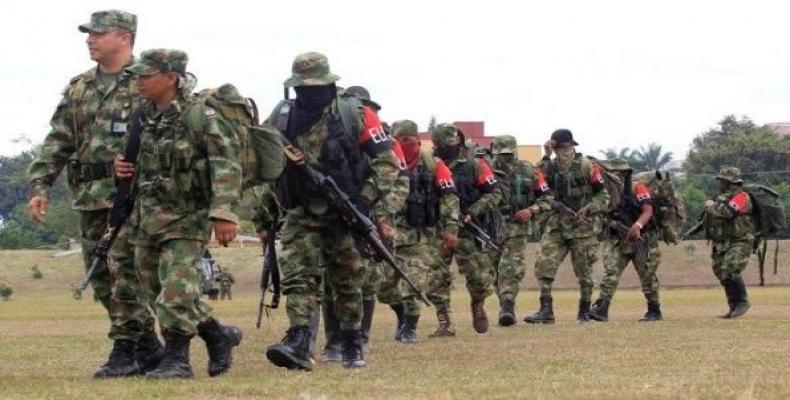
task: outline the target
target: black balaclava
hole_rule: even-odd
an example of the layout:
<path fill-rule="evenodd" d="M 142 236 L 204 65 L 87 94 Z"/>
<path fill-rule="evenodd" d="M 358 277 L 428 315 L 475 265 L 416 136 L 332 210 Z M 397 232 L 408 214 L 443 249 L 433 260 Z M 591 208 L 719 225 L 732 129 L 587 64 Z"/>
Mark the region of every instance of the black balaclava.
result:
<path fill-rule="evenodd" d="M 325 108 L 337 97 L 337 87 L 333 84 L 318 86 L 303 86 L 295 87 L 296 97 L 293 109 L 290 115 L 288 128 L 289 134 L 296 134 L 304 132 L 311 128 L 321 117 Z"/>
<path fill-rule="evenodd" d="M 434 153 L 435 155 L 444 161 L 447 162 L 454 160 L 459 156 L 460 151 L 460 147 L 459 143 L 454 145 L 445 145 L 435 148 Z"/>

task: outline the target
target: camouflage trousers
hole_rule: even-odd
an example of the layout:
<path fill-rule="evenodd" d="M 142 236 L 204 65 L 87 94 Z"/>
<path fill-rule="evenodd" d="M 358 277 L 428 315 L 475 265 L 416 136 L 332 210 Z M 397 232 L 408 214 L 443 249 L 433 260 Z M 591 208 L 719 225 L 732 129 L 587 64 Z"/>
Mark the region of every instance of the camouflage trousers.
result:
<path fill-rule="evenodd" d="M 280 267 L 283 275 L 282 289 L 287 299 L 286 309 L 291 326 L 308 325 L 313 313 L 317 308 L 323 294 L 324 276 L 330 289 L 335 311 L 342 330 L 360 329 L 362 310 L 362 287 L 366 269 L 356 248 L 353 237 L 345 231 L 345 227 L 340 221 L 324 226 L 309 226 L 301 223 L 299 217 L 288 213 L 281 231 L 282 250 Z"/>
<path fill-rule="evenodd" d="M 590 301 L 594 284 L 592 276 L 593 265 L 597 259 L 598 241 L 595 235 L 578 238 L 564 238 L 560 229 L 546 229 L 541 239 L 539 254 L 535 264 L 535 276 L 540 285 L 541 296 L 549 296 L 551 292 L 551 286 L 555 278 L 558 268 L 570 251 L 572 266 L 580 287 L 580 301 Z"/>
<path fill-rule="evenodd" d="M 429 274 L 429 279 L 426 292 L 427 296 L 436 309 L 437 313 L 444 312 L 450 312 L 451 293 L 453 285 L 453 275 L 451 270 L 451 266 L 453 261 L 453 253 L 441 250 L 441 240 L 438 245 L 434 244 L 433 248 L 438 255 L 434 262 L 431 266 Z"/>
<path fill-rule="evenodd" d="M 427 291 L 433 264 L 441 263 L 437 249 L 426 241 L 422 241 L 419 243 L 406 246 L 400 246 L 395 249 L 396 255 L 409 278 L 422 290 Z M 390 304 L 403 304 L 405 315 L 419 316 L 421 301 L 417 295 L 405 281 L 401 279 L 389 265 L 381 265 L 381 274 L 383 278 L 379 289 L 378 300 L 383 303 Z"/>
<path fill-rule="evenodd" d="M 496 274 L 495 286 L 497 295 L 500 301 L 505 300 L 515 301 L 520 289 L 520 285 L 524 278 L 526 270 L 526 254 L 527 236 L 515 236 L 507 238 L 500 252 L 492 252 L 494 270 Z"/>
<path fill-rule="evenodd" d="M 491 257 L 487 250 L 482 250 L 477 247 L 472 237 L 463 232 L 459 237 L 458 246 L 453 255 L 443 255 L 443 268 L 432 268 L 429 287 L 431 288 L 429 298 L 436 306 L 438 311 L 449 310 L 450 296 L 452 285 L 452 274 L 450 270 L 450 263 L 454 255 L 460 273 L 466 277 L 466 286 L 471 298 L 477 300 L 483 300 L 493 293 L 492 286 L 494 274 Z"/>
<path fill-rule="evenodd" d="M 642 292 L 648 302 L 659 303 L 659 283 L 656 273 L 660 262 L 661 256 L 657 234 L 649 233 L 644 236 L 648 244 L 649 254 L 643 265 L 636 259 L 636 249 L 634 244 L 618 238 L 610 238 L 604 244 L 604 276 L 600 284 L 600 296 L 612 298 L 618 286 L 620 277 L 629 263 L 633 263 L 640 280 Z"/>
<path fill-rule="evenodd" d="M 206 243 L 198 240 L 172 239 L 153 246 L 135 246 L 135 263 L 146 301 L 154 311 L 162 331 L 178 332 L 183 335 L 192 336 L 197 335 L 197 325 L 211 317 L 211 307 L 201 299 L 202 287 L 200 265 Z"/>
<path fill-rule="evenodd" d="M 228 300 L 232 300 L 232 289 L 229 287 L 222 287 L 221 285 L 220 290 L 220 299 L 223 300 L 227 299 Z"/>
<path fill-rule="evenodd" d="M 712 248 L 712 268 L 715 275 L 719 281 L 723 282 L 738 278 L 741 274 L 748 264 L 753 247 L 752 241 L 733 241 L 729 242 L 714 242 Z"/>
<path fill-rule="evenodd" d="M 364 270 L 364 275 L 362 289 L 361 287 L 363 300 L 375 300 L 383 279 L 382 271 L 389 268 L 389 267 L 380 263 L 367 258 L 362 258 L 362 262 Z"/>
<path fill-rule="evenodd" d="M 94 294 L 94 299 L 102 304 L 108 313 L 111 325 L 108 337 L 112 340 L 136 340 L 145 332 L 152 331 L 154 326 L 154 319 L 141 297 L 141 289 L 134 265 L 134 246 L 129 243 L 129 228 L 123 226 L 110 251 L 109 263 L 101 263 L 94 271 L 91 283 Z M 106 230 L 109 210 L 80 211 L 81 235 L 81 245 L 86 270 L 90 267 L 93 247 Z"/>

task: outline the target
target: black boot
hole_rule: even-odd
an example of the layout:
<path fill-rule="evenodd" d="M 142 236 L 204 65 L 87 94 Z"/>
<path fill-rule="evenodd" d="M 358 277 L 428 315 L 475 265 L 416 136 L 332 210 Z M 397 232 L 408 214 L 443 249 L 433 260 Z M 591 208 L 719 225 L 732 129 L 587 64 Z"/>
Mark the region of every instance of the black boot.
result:
<path fill-rule="evenodd" d="M 588 300 L 580 300 L 578 310 L 577 317 L 577 321 L 581 323 L 589 322 L 590 320 L 589 314 L 591 302 Z"/>
<path fill-rule="evenodd" d="M 324 319 L 324 327 L 326 342 L 322 355 L 322 361 L 327 362 L 342 362 L 342 345 L 341 334 L 338 321 L 335 315 L 334 308 L 334 303 L 331 301 L 323 301 L 325 302 L 321 305 Z"/>
<path fill-rule="evenodd" d="M 217 376 L 225 372 L 231 367 L 232 361 L 232 349 L 240 344 L 243 335 L 240 329 L 234 326 L 226 326 L 220 325 L 214 318 L 210 318 L 204 322 L 198 324 L 198 335 L 205 341 L 209 357 L 208 366 L 208 374 L 212 377 Z"/>
<path fill-rule="evenodd" d="M 164 358 L 165 350 L 158 338 L 155 331 L 152 330 L 143 334 L 136 344 L 135 349 L 135 358 L 143 373 L 154 369 L 161 361 Z"/>
<path fill-rule="evenodd" d="M 745 283 L 742 277 L 739 276 L 731 280 L 732 288 L 734 294 L 733 298 L 735 302 L 734 307 L 730 315 L 730 318 L 736 318 L 745 314 L 750 308 L 750 304 L 748 300 L 748 295 Z"/>
<path fill-rule="evenodd" d="M 115 340 L 107 362 L 103 365 L 94 373 L 93 377 L 97 379 L 123 377 L 139 375 L 142 371 L 134 356 L 135 342 L 130 340 Z"/>
<path fill-rule="evenodd" d="M 472 297 L 471 306 L 473 327 L 476 332 L 481 334 L 487 332 L 489 327 L 488 319 L 484 307 L 484 299 L 476 298 Z"/>
<path fill-rule="evenodd" d="M 361 332 L 363 351 L 364 355 L 369 353 L 370 334 L 372 325 L 372 321 L 375 308 L 376 301 L 371 299 L 372 300 L 363 300 L 363 314 L 361 324 Z"/>
<path fill-rule="evenodd" d="M 287 330 L 286 335 L 280 343 L 271 345 L 267 348 L 266 355 L 269 360 L 277 366 L 289 369 L 312 370 L 314 363 L 313 357 L 309 350 L 311 337 L 310 329 L 308 325 L 300 325 L 291 327 Z"/>
<path fill-rule="evenodd" d="M 720 282 L 725 292 L 726 297 L 728 305 L 728 311 L 724 314 L 719 316 L 719 318 L 728 319 L 730 318 L 733 311 L 735 307 L 737 302 L 735 299 L 735 295 L 733 289 L 732 280 L 724 280 Z"/>
<path fill-rule="evenodd" d="M 596 321 L 604 322 L 608 321 L 608 312 L 610 305 L 610 298 L 605 296 L 601 296 L 594 304 L 588 314 L 589 318 Z"/>
<path fill-rule="evenodd" d="M 145 377 L 151 379 L 190 379 L 195 377 L 189 359 L 189 351 L 191 336 L 183 335 L 177 332 L 166 331 L 163 335 L 165 339 L 165 356 L 157 367 L 150 372 L 146 373 Z"/>
<path fill-rule="evenodd" d="M 342 330 L 343 347 L 342 351 L 343 355 L 343 366 L 346 368 L 359 368 L 366 367 L 366 363 L 364 359 L 362 348 L 362 336 L 360 330 Z"/>
<path fill-rule="evenodd" d="M 651 301 L 648 301 L 647 306 L 647 311 L 642 319 L 638 320 L 641 322 L 647 322 L 658 321 L 662 320 L 662 315 L 660 307 L 660 303 Z"/>
<path fill-rule="evenodd" d="M 400 341 L 405 344 L 411 344 L 417 342 L 417 334 L 416 332 L 419 319 L 419 315 L 405 315 L 403 318 L 403 325 L 402 325 Z"/>
<path fill-rule="evenodd" d="M 532 315 L 525 317 L 524 321 L 528 323 L 532 323 L 553 324 L 555 321 L 553 310 L 553 300 L 551 296 L 540 296 L 540 307 L 539 311 Z"/>
<path fill-rule="evenodd" d="M 396 303 L 394 304 L 390 304 L 391 309 L 392 309 L 396 316 L 396 328 L 394 334 L 394 339 L 401 342 L 402 328 L 404 321 L 404 307 L 402 303 Z"/>
<path fill-rule="evenodd" d="M 498 321 L 499 325 L 504 327 L 513 326 L 516 322 L 514 301 L 509 299 L 505 299 L 500 301 L 500 309 Z"/>

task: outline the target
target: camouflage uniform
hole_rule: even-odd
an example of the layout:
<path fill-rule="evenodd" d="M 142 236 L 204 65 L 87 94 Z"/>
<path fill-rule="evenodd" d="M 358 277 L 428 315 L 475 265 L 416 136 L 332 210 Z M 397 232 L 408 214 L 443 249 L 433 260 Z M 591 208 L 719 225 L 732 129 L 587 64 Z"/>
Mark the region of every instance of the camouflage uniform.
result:
<path fill-rule="evenodd" d="M 608 211 L 609 196 L 604 187 L 602 172 L 598 166 L 594 165 L 571 147 L 565 147 L 565 151 L 569 151 L 565 164 L 561 166 L 557 159 L 544 158 L 538 166 L 542 174 L 544 174 L 552 195 L 542 195 L 531 208 L 534 214 L 548 213 L 542 221 L 542 233 L 540 252 L 535 264 L 535 275 L 539 282 L 541 307 L 539 312 L 524 319 L 529 323 L 553 323 L 554 319 L 551 294 L 551 287 L 559 266 L 570 251 L 574 272 L 580 284 L 579 321 L 586 321 L 593 288 L 592 269 L 597 257 L 598 244 L 597 236 L 601 229 L 601 213 Z M 551 134 L 556 143 L 577 146 L 569 130 L 559 130 Z M 585 208 L 587 216 L 583 221 L 567 212 L 552 211 L 552 204 L 553 200 L 577 212 Z"/>
<path fill-rule="evenodd" d="M 210 360 L 209 374 L 215 376 L 230 368 L 230 349 L 241 341 L 241 333 L 237 328 L 221 325 L 211 316 L 211 309 L 201 297 L 200 265 L 215 219 L 238 223 L 238 218 L 231 208 L 239 198 L 242 173 L 239 161 L 240 143 L 233 128 L 215 110 L 181 90 L 165 110 L 160 110 L 150 101 L 140 109 L 140 147 L 135 174 L 135 189 L 138 194 L 132 215 L 132 242 L 135 246 L 135 263 L 145 298 L 155 312 L 166 343 L 166 356 L 158 368 L 146 375 L 155 378 L 192 377 L 188 354 L 189 342 L 197 333 L 206 342 Z M 139 62 L 128 70 L 142 76 L 171 72 L 179 74 L 179 82 L 185 82 L 187 55 L 179 50 L 155 49 L 143 53 Z"/>
<path fill-rule="evenodd" d="M 500 252 L 491 252 L 496 275 L 496 288 L 500 303 L 499 323 L 506 327 L 515 324 L 515 301 L 525 274 L 526 264 L 526 246 L 533 229 L 533 220 L 522 223 L 514 219 L 516 213 L 533 205 L 537 196 L 545 182 L 541 175 L 536 174 L 535 168 L 528 162 L 517 159 L 517 143 L 515 137 L 508 135 L 503 135 L 495 138 L 493 145 L 493 167 L 498 179 L 502 196 L 499 208 L 506 222 L 504 227 L 505 235 Z"/>
<path fill-rule="evenodd" d="M 225 300 L 223 299 L 232 300 L 232 286 L 235 282 L 235 280 L 230 272 L 224 270 L 220 279 L 220 299 Z"/>
<path fill-rule="evenodd" d="M 286 308 L 291 326 L 283 342 L 267 348 L 267 357 L 276 365 L 288 368 L 312 369 L 309 322 L 319 303 L 324 275 L 333 291 L 334 307 L 344 339 L 344 367 L 361 367 L 365 365 L 361 352 L 362 287 L 365 272 L 353 237 L 340 215 L 319 191 L 300 173 L 295 165 L 289 163 L 277 185 L 281 204 L 285 211 L 284 224 L 281 230 L 282 252 L 283 293 L 287 296 Z M 297 57 L 292 65 L 293 76 L 284 82 L 286 87 L 296 87 L 298 97 L 294 103 L 284 101 L 276 107 L 269 120 L 303 152 L 307 163 L 333 177 L 352 197 L 370 206 L 371 220 L 387 223 L 400 207 L 394 199 L 394 188 L 398 183 L 399 166 L 392 149 L 392 140 L 385 134 L 378 118 L 372 110 L 351 99 L 338 99 L 334 82 L 340 78 L 330 72 L 326 57 L 317 53 L 306 53 Z M 300 108 L 300 91 L 319 93 L 321 102 L 317 115 L 298 119 L 308 111 Z M 367 177 L 350 176 L 352 171 L 358 172 L 363 161 L 369 166 Z M 302 122 L 304 131 L 294 127 Z"/>
<path fill-rule="evenodd" d="M 753 218 L 753 205 L 750 195 L 743 190 L 743 183 L 740 170 L 734 167 L 724 167 L 716 177 L 720 187 L 720 194 L 713 200 L 706 203 L 704 218 L 706 235 L 708 239 L 712 241 L 712 268 L 715 275 L 724 288 L 730 310 L 722 317 L 727 318 L 737 318 L 747 312 L 750 307 L 746 287 L 741 273 L 746 267 L 754 245 L 756 229 Z"/>
<path fill-rule="evenodd" d="M 80 213 L 81 246 L 85 268 L 89 268 L 93 254 L 93 247 L 107 229 L 109 211 L 112 206 L 115 189 L 112 173 L 112 162 L 116 155 L 123 152 L 123 140 L 131 114 L 139 104 L 137 82 L 131 74 L 123 71 L 114 76 L 103 76 L 97 66 L 71 79 L 62 93 L 62 97 L 50 122 L 51 127 L 38 156 L 29 167 L 30 197 L 37 196 L 48 197 L 48 191 L 64 167 L 67 167 L 69 185 L 72 191 L 72 208 Z M 108 337 L 114 341 L 135 342 L 144 337 L 147 344 L 153 345 L 156 341 L 153 318 L 138 297 L 140 288 L 134 269 L 133 248 L 128 241 L 128 230 L 125 226 L 120 232 L 110 252 L 109 265 L 102 263 L 95 269 L 91 281 L 95 298 L 107 310 L 111 324 Z M 78 26 L 81 32 L 136 31 L 136 16 L 122 11 L 110 10 L 93 13 L 89 23 Z M 97 377 L 109 376 L 106 371 L 98 371 Z M 127 64 L 134 62 L 133 56 Z"/>
<path fill-rule="evenodd" d="M 459 149 L 442 157 L 443 148 L 452 148 L 459 145 L 460 134 L 457 128 L 449 124 L 438 124 L 431 130 L 435 153 L 445 162 L 452 172 L 455 186 L 459 196 L 461 214 L 477 220 L 489 213 L 497 212 L 497 208 L 502 196 L 497 189 L 497 179 L 488 164 L 462 154 Z M 466 286 L 472 299 L 473 324 L 477 333 L 485 333 L 489 327 L 483 306 L 484 300 L 492 294 L 493 268 L 488 250 L 478 248 L 473 235 L 463 228 L 459 236 L 459 243 L 453 255 L 461 272 L 466 278 Z M 437 313 L 449 312 L 450 288 L 446 271 L 433 270 L 433 280 L 436 284 L 432 296 L 437 306 Z M 445 260 L 449 260 L 450 256 L 445 254 Z"/>

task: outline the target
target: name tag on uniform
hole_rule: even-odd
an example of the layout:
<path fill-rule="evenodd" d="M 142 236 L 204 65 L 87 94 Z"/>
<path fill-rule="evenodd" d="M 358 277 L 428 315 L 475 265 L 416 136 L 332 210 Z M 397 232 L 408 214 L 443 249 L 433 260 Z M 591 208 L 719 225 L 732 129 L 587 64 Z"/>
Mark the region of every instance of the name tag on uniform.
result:
<path fill-rule="evenodd" d="M 110 131 L 113 136 L 122 136 L 126 133 L 127 129 L 127 124 L 125 121 L 115 120 L 111 122 L 111 129 Z"/>

